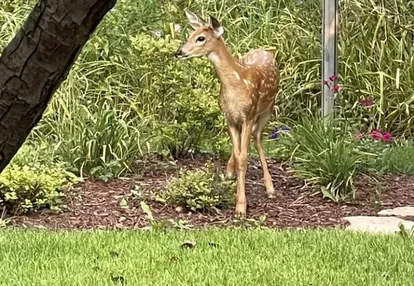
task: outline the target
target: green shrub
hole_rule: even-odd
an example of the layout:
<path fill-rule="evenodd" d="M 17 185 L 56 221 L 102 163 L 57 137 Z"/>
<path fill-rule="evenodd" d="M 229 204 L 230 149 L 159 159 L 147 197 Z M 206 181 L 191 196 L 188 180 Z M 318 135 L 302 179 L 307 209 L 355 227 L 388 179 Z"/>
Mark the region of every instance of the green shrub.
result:
<path fill-rule="evenodd" d="M 280 152 L 290 161 L 296 177 L 303 180 L 327 197 L 335 201 L 344 199 L 351 195 L 355 197 L 353 181 L 360 163 L 367 155 L 362 153 L 357 149 L 355 140 L 351 137 L 346 135 L 343 130 L 338 129 L 335 121 L 325 122 L 318 116 L 311 116 L 306 116 L 292 128 L 291 132 L 284 134 L 280 139 Z"/>
<path fill-rule="evenodd" d="M 4 169 L 0 175 L 0 207 L 5 209 L 12 214 L 19 214 L 46 208 L 52 211 L 59 211 L 63 203 L 63 190 L 70 187 L 74 183 L 78 181 L 77 176 L 65 170 L 65 164 L 59 161 L 52 147 L 46 144 L 41 144 L 34 146 L 27 142 L 21 147 L 8 166 Z"/>
<path fill-rule="evenodd" d="M 172 57 L 172 52 L 178 48 L 181 42 L 170 35 L 160 38 L 155 37 L 141 33 L 136 36 L 131 37 L 131 46 L 133 53 L 140 55 L 141 68 L 140 73 L 145 75 L 141 79 L 142 98 L 135 103 L 138 108 L 155 114 L 156 127 L 152 132 L 157 131 L 155 138 L 163 149 L 168 149 L 172 156 L 176 158 L 185 156 L 191 151 L 207 150 L 216 152 L 222 149 L 227 140 L 227 131 L 223 117 L 218 105 L 219 90 L 211 64 L 205 59 L 193 59 L 187 62 L 179 61 Z"/>
<path fill-rule="evenodd" d="M 217 17 L 225 28 L 225 39 L 234 55 L 239 56 L 259 46 L 273 50 L 281 70 L 281 87 L 276 107 L 279 121 L 289 119 L 298 120 L 306 107 L 319 113 L 321 88 L 320 80 L 321 48 L 321 1 L 248 0 L 204 1 L 151 1 L 118 0 L 116 6 L 106 17 L 83 50 L 67 78 L 56 93 L 31 138 L 48 142 L 59 147 L 57 152 L 81 174 L 104 178 L 121 175 L 130 168 L 134 158 L 144 153 L 154 152 L 177 157 L 184 156 L 191 151 L 206 151 L 221 152 L 229 146 L 223 118 L 220 113 L 217 102 L 219 86 L 211 65 L 207 59 L 192 59 L 188 61 L 176 61 L 172 55 L 188 34 L 188 23 L 183 12 L 186 7 L 205 16 L 211 14 Z M 414 1 L 390 1 L 350 0 L 342 2 L 340 12 L 339 73 L 341 93 L 336 103 L 342 107 L 339 115 L 355 122 L 386 130 L 396 136 L 413 134 L 414 128 L 412 119 L 414 110 L 412 91 L 414 53 L 412 15 Z M 36 0 L 7 0 L 0 3 L 0 50 L 9 42 L 29 13 Z M 369 97 L 377 101 L 371 109 L 356 108 L 360 99 Z M 101 139 L 112 133 L 123 133 L 121 139 L 93 140 L 96 132 Z M 100 129 L 109 113 L 115 125 L 104 131 Z M 79 131 L 89 134 L 86 142 L 82 141 Z M 174 31 L 174 23 L 182 26 L 181 31 Z M 107 103 L 103 113 L 100 109 L 102 101 Z M 280 122 L 269 122 L 270 127 Z"/>
<path fill-rule="evenodd" d="M 208 164 L 204 169 L 192 171 L 187 170 L 180 172 L 180 176 L 172 178 L 168 183 L 166 187 L 161 193 L 156 196 L 156 200 L 162 202 L 169 204 L 181 206 L 196 211 L 211 208 L 223 208 L 233 204 L 235 197 L 235 183 L 226 179 L 224 175 L 217 170 L 214 170 L 214 165 Z"/>
<path fill-rule="evenodd" d="M 69 185 L 68 177 L 64 169 L 60 168 L 51 168 L 23 166 L 12 164 L 7 167 L 0 175 L 0 205 L 11 213 L 16 214 L 38 210 L 44 208 L 48 208 L 53 211 L 59 211 L 62 204 L 62 190 Z"/>

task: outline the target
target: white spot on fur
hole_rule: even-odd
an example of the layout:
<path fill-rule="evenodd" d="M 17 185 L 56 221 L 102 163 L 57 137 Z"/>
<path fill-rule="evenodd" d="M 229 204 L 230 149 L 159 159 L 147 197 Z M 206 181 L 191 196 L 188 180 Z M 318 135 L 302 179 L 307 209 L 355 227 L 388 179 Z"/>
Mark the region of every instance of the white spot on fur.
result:
<path fill-rule="evenodd" d="M 240 76 L 237 71 L 234 71 L 235 77 L 239 80 L 240 80 Z"/>

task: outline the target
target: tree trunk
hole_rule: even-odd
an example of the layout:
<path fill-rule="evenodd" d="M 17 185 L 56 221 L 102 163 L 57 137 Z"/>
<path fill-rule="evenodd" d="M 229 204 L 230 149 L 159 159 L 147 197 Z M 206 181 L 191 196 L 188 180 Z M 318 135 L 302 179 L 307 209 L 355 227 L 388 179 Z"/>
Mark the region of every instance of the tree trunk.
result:
<path fill-rule="evenodd" d="M 82 48 L 104 16 L 115 4 L 117 0 L 40 0 L 37 4 L 20 30 L 3 52 L 0 58 L 0 173 L 6 167 L 22 145 L 33 128 L 39 121 L 52 96 L 66 77 Z"/>

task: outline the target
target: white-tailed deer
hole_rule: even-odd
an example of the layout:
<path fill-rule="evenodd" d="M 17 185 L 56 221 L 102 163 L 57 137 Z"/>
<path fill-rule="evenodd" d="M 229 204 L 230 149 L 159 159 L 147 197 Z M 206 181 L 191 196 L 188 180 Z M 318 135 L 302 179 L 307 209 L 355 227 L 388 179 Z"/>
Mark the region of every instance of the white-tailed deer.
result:
<path fill-rule="evenodd" d="M 175 54 L 176 58 L 187 59 L 193 57 L 207 56 L 214 66 L 221 85 L 219 100 L 219 105 L 225 116 L 232 143 L 232 153 L 227 164 L 227 177 L 232 178 L 237 172 L 236 214 L 245 216 L 247 205 L 245 190 L 245 178 L 247 167 L 247 156 L 251 135 L 254 139 L 254 143 L 259 155 L 263 172 L 264 182 L 268 195 L 272 196 L 275 192 L 271 176 L 268 169 L 262 145 L 262 133 L 265 126 L 268 122 L 274 107 L 277 93 L 278 93 L 280 76 L 279 70 L 272 54 L 262 49 L 256 49 L 249 52 L 242 58 L 238 60 L 233 57 L 227 48 L 222 38 L 224 30 L 218 21 L 211 15 L 208 23 L 194 13 L 187 10 L 185 12 L 191 26 L 195 30 L 190 33 L 186 43 L 181 46 Z"/>

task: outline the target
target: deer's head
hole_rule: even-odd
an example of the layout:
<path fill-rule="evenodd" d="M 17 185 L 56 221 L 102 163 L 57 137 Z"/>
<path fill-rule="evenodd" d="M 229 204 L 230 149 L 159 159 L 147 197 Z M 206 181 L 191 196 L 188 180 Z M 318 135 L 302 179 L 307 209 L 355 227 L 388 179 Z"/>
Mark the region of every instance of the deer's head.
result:
<path fill-rule="evenodd" d="M 211 16 L 209 22 L 204 21 L 204 20 L 195 14 L 185 9 L 185 13 L 190 25 L 194 30 L 190 34 L 186 42 L 179 48 L 175 54 L 177 58 L 185 59 L 193 57 L 198 57 L 202 56 L 207 55 L 213 51 L 217 43 L 222 35 L 224 31 L 218 20 Z"/>

